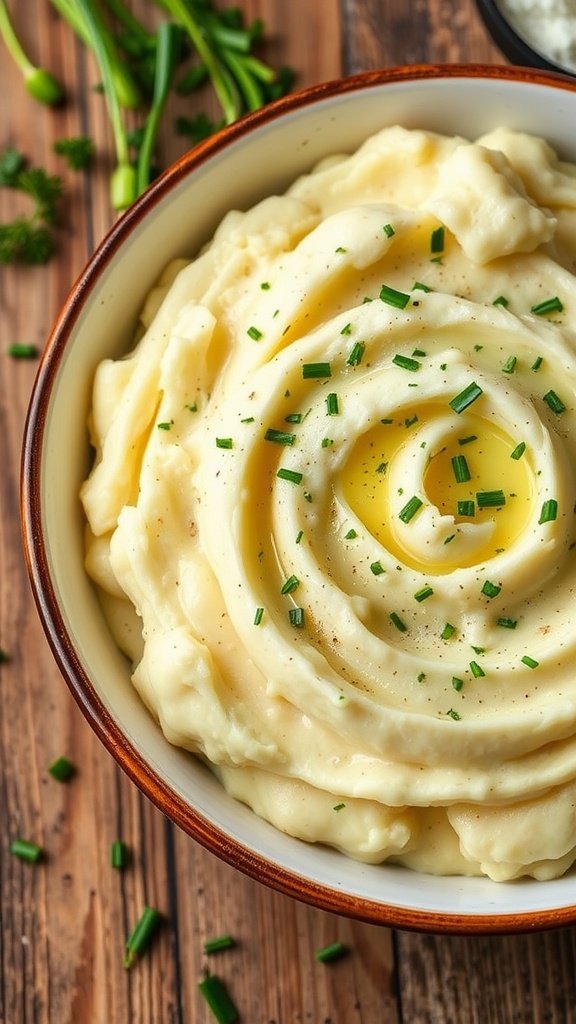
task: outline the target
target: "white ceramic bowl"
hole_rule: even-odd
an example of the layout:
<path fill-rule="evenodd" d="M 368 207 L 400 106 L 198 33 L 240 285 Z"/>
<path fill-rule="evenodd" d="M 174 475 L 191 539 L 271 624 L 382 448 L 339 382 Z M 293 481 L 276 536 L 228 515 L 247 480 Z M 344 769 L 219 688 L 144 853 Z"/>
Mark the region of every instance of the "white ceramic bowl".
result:
<path fill-rule="evenodd" d="M 229 208 L 242 208 L 286 185 L 328 153 L 353 149 L 376 129 L 393 123 L 474 137 L 501 124 L 545 136 L 561 155 L 576 161 L 576 85 L 566 77 L 505 67 L 448 66 L 389 69 L 311 88 L 248 117 L 196 148 L 168 170 L 113 228 L 74 287 L 47 344 L 33 392 L 25 436 L 23 464 L 23 524 L 26 555 L 35 596 L 46 634 L 62 673 L 92 727 L 136 784 L 172 819 L 199 842 L 246 873 L 286 893 L 323 908 L 378 923 L 436 931 L 471 932 L 517 931 L 576 922 L 575 875 L 548 882 L 523 881 L 500 885 L 486 879 L 428 876 L 394 866 L 363 865 L 327 848 L 309 845 L 280 833 L 228 796 L 211 774 L 192 756 L 168 744 L 131 686 L 127 662 L 114 645 L 83 565 L 83 519 L 77 493 L 91 461 L 85 426 L 93 372 L 104 356 L 117 356 L 127 348 L 143 299 L 170 258 L 195 254 Z"/>

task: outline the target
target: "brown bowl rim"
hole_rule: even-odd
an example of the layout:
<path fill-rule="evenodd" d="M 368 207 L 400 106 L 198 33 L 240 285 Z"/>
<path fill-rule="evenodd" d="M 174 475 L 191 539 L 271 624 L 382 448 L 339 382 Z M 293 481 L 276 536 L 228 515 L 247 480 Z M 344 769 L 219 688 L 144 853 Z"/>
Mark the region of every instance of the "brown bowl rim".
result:
<path fill-rule="evenodd" d="M 115 224 L 105 236 L 71 290 L 47 340 L 32 391 L 24 430 L 21 470 L 21 519 L 25 560 L 38 613 L 52 653 L 68 687 L 92 729 L 136 786 L 174 823 L 212 853 L 249 876 L 278 891 L 323 910 L 390 927 L 427 932 L 461 934 L 511 934 L 559 927 L 576 922 L 576 904 L 521 913 L 470 915 L 405 907 L 356 896 L 314 881 L 274 863 L 235 840 L 198 813 L 158 777 L 126 737 L 103 705 L 78 657 L 59 608 L 50 573 L 47 549 L 42 527 L 41 485 L 43 438 L 51 396 L 65 349 L 85 300 L 118 249 L 143 218 L 186 175 L 244 135 L 290 111 L 330 97 L 389 83 L 434 78 L 483 78 L 535 83 L 576 91 L 575 81 L 564 74 L 531 68 L 473 63 L 469 64 L 424 64 L 369 71 L 305 88 L 248 115 L 196 146 L 168 168 Z"/>

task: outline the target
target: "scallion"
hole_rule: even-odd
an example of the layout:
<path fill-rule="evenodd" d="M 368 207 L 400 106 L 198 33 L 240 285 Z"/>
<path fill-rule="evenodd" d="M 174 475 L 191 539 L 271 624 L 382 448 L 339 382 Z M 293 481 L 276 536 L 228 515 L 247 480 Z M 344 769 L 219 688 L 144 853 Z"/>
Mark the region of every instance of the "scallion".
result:
<path fill-rule="evenodd" d="M 457 515 L 461 517 L 465 517 L 470 518 L 475 516 L 475 504 L 473 500 L 461 500 L 457 502 Z"/>
<path fill-rule="evenodd" d="M 272 428 L 268 428 L 265 433 L 264 439 L 281 445 L 289 446 L 293 445 L 296 439 L 296 435 L 293 433 L 283 431 Z"/>
<path fill-rule="evenodd" d="M 297 484 L 301 483 L 304 475 L 300 472 L 281 467 L 277 473 L 277 478 L 283 479 L 292 483 Z"/>
<path fill-rule="evenodd" d="M 225 449 L 229 450 L 233 448 L 233 439 L 229 437 L 218 437 L 215 439 L 216 447 L 221 449 Z"/>
<path fill-rule="evenodd" d="M 432 596 L 434 592 L 432 587 L 426 586 L 414 593 L 414 599 L 420 603 Z"/>
<path fill-rule="evenodd" d="M 356 366 L 360 364 L 362 360 L 365 349 L 365 344 L 358 340 L 353 346 L 347 358 L 347 364 L 351 366 Z"/>
<path fill-rule="evenodd" d="M 452 676 L 452 685 L 454 689 L 458 692 L 463 688 L 464 684 L 464 680 L 460 677 Z"/>
<path fill-rule="evenodd" d="M 521 662 L 525 665 L 531 669 L 535 669 L 539 666 L 539 662 L 534 659 L 530 655 L 526 655 L 521 658 Z"/>
<path fill-rule="evenodd" d="M 471 480 L 471 475 L 466 458 L 462 455 L 457 455 L 451 458 L 452 467 L 455 479 L 457 483 L 463 483 Z"/>
<path fill-rule="evenodd" d="M 419 511 L 423 505 L 423 501 L 418 496 L 414 495 L 403 507 L 399 513 L 399 518 L 406 524 L 410 522 Z"/>
<path fill-rule="evenodd" d="M 496 621 L 497 626 L 504 628 L 511 629 L 516 629 L 519 620 L 508 617 L 499 617 Z"/>
<path fill-rule="evenodd" d="M 444 252 L 445 242 L 445 230 L 443 226 L 439 226 L 431 232 L 430 241 L 430 252 L 434 255 L 438 255 Z"/>
<path fill-rule="evenodd" d="M 304 609 L 300 607 L 296 607 L 289 610 L 289 618 L 290 624 L 296 628 L 303 628 L 305 618 Z"/>
<path fill-rule="evenodd" d="M 385 303 L 399 309 L 404 309 L 410 300 L 410 295 L 402 292 L 384 284 L 380 289 L 379 298 Z"/>
<path fill-rule="evenodd" d="M 403 621 L 400 617 L 396 612 L 391 612 L 389 616 L 390 619 L 393 624 L 399 631 L 403 633 L 407 631 L 407 627 Z"/>
<path fill-rule="evenodd" d="M 21 838 L 13 839 L 10 845 L 10 852 L 20 859 L 33 863 L 39 862 L 43 855 L 43 850 L 38 844 Z"/>
<path fill-rule="evenodd" d="M 9 357 L 17 359 L 35 359 L 38 355 L 38 350 L 35 345 L 23 343 L 13 343 L 8 346 L 7 350 Z"/>
<path fill-rule="evenodd" d="M 48 771 L 50 775 L 58 781 L 63 782 L 69 781 L 75 773 L 75 766 L 64 756 L 60 756 L 49 766 Z"/>
<path fill-rule="evenodd" d="M 510 457 L 515 460 L 519 460 L 525 452 L 526 448 L 526 442 L 519 442 L 511 453 Z"/>
<path fill-rule="evenodd" d="M 481 593 L 487 597 L 491 599 L 496 597 L 501 591 L 501 585 L 495 584 L 488 580 L 486 580 L 483 585 L 481 589 Z"/>
<path fill-rule="evenodd" d="M 476 501 L 479 508 L 498 508 L 504 506 L 506 503 L 506 499 L 503 491 L 500 488 L 499 490 L 485 491 L 476 493 Z"/>
<path fill-rule="evenodd" d="M 446 623 L 440 635 L 440 639 L 447 640 L 451 639 L 455 632 L 455 627 L 450 623 Z"/>
<path fill-rule="evenodd" d="M 208 974 L 203 980 L 198 983 L 199 990 L 217 1020 L 218 1024 L 235 1024 L 240 1018 L 237 1010 L 224 985 L 220 978 L 213 974 Z"/>
<path fill-rule="evenodd" d="M 551 388 L 543 397 L 543 399 L 552 411 L 558 415 L 565 411 L 566 406 L 556 393 Z"/>
<path fill-rule="evenodd" d="M 485 676 L 485 673 L 481 666 L 475 661 L 471 661 L 469 666 L 473 676 L 476 678 L 480 678 Z"/>
<path fill-rule="evenodd" d="M 414 372 L 418 371 L 421 367 L 422 364 L 417 360 L 401 354 L 395 354 L 392 361 L 398 367 Z"/>
<path fill-rule="evenodd" d="M 235 947 L 235 941 L 232 936 L 226 933 L 204 941 L 204 953 L 208 955 L 212 955 L 229 949 Z"/>
<path fill-rule="evenodd" d="M 256 627 L 260 625 L 262 621 L 264 613 L 264 607 L 257 607 L 255 613 L 253 623 Z"/>
<path fill-rule="evenodd" d="M 339 402 L 338 397 L 336 393 L 329 393 L 326 397 L 325 401 L 327 409 L 327 415 L 339 415 Z"/>
<path fill-rule="evenodd" d="M 128 969 L 133 965 L 137 958 L 143 951 L 149 943 L 161 920 L 161 915 L 159 911 L 153 907 L 149 906 L 145 906 L 143 911 L 133 930 L 127 939 L 125 944 L 124 967 Z"/>
<path fill-rule="evenodd" d="M 299 578 L 295 575 L 290 575 L 285 581 L 281 588 L 280 593 L 284 595 L 292 593 L 300 586 L 300 582 Z"/>
<path fill-rule="evenodd" d="M 506 360 L 502 367 L 502 372 L 509 374 L 513 374 L 517 363 L 517 356 L 509 356 Z"/>
<path fill-rule="evenodd" d="M 395 233 L 394 229 L 391 224 L 388 223 L 383 226 L 383 231 L 385 235 L 389 238 L 393 236 L 394 236 Z"/>
<path fill-rule="evenodd" d="M 250 338 L 256 341 L 260 340 L 262 337 L 262 331 L 258 328 L 253 325 L 247 329 L 247 333 Z"/>
<path fill-rule="evenodd" d="M 460 415 L 466 409 L 483 394 L 482 388 L 475 382 L 471 382 L 468 386 L 450 400 L 449 404 L 453 411 Z"/>
<path fill-rule="evenodd" d="M 116 840 L 111 844 L 110 851 L 110 860 L 112 867 L 120 870 L 127 866 L 128 858 L 128 851 L 125 843 L 121 840 Z"/>
<path fill-rule="evenodd" d="M 550 522 L 555 521 L 557 517 L 558 507 L 558 503 L 556 499 L 548 499 L 543 503 L 538 523 L 543 524 Z"/>
<path fill-rule="evenodd" d="M 563 304 L 557 295 L 553 297 L 542 301 L 532 306 L 530 312 L 539 316 L 557 312 L 562 312 L 564 308 Z"/>
<path fill-rule="evenodd" d="M 329 362 L 315 362 L 313 363 L 305 363 L 302 367 L 302 373 L 303 379 L 308 379 L 331 378 L 331 366 Z"/>
<path fill-rule="evenodd" d="M 316 950 L 315 953 L 315 959 L 321 963 L 329 963 L 341 958 L 347 953 L 347 947 L 341 942 L 337 941 Z"/>
<path fill-rule="evenodd" d="M 385 570 L 380 561 L 378 560 L 370 564 L 370 569 L 372 573 L 376 576 L 383 574 Z"/>

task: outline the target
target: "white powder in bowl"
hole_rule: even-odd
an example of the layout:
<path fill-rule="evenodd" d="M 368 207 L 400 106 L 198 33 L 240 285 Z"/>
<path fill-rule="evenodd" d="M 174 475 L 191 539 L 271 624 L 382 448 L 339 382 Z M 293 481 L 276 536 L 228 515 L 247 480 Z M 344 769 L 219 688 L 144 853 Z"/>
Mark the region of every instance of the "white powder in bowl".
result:
<path fill-rule="evenodd" d="M 541 55 L 556 64 L 576 73 L 576 0 L 497 0 L 500 11 L 520 37 Z"/>

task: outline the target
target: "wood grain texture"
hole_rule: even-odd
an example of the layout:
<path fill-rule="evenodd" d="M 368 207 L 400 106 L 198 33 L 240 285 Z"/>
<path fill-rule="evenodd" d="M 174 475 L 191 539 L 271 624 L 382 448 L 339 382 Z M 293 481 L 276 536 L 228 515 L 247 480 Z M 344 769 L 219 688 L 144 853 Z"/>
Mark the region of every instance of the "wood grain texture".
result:
<path fill-rule="evenodd" d="M 206 1024 L 211 1018 L 196 989 L 207 962 L 201 948 L 205 938 L 229 930 L 238 940 L 238 946 L 210 964 L 224 978 L 246 1024 L 507 1024 L 513 1022 L 574 1020 L 574 930 L 522 938 L 459 939 L 392 932 L 311 909 L 238 874 L 178 831 L 126 780 L 89 729 L 60 678 L 40 629 L 24 571 L 18 524 L 18 478 L 21 435 L 35 366 L 6 358 L 6 344 L 17 340 L 42 345 L 59 307 L 92 250 L 112 223 L 105 180 L 110 166 L 111 134 L 101 98 L 92 88 L 97 78 L 92 62 L 46 0 L 12 4 L 24 42 L 38 61 L 55 69 L 65 83 L 70 102 L 55 112 L 39 108 L 24 94 L 18 74 L 2 52 L 0 63 L 0 145 L 16 144 L 32 161 L 64 175 L 66 192 L 58 256 L 42 269 L 0 268 L 0 646 L 10 653 L 10 662 L 0 667 L 0 814 L 2 821 L 0 848 L 0 1020 L 6 1024 Z M 247 16 L 265 18 L 269 60 L 298 68 L 300 86 L 380 65 L 428 61 L 502 60 L 479 21 L 472 0 L 321 0 L 244 0 Z M 123 941 L 146 902 L 160 908 L 165 919 L 148 955 L 129 973 L 122 966 Z M 95 170 L 86 176 L 69 173 L 51 151 L 54 139 L 85 132 L 94 137 L 99 155 Z M 18 834 L 39 842 L 46 849 L 46 861 L 33 867 L 9 856 L 9 840 Z M 328 967 L 315 962 L 314 949 L 338 938 L 350 948 L 348 957 Z M 79 768 L 69 785 L 60 785 L 47 774 L 47 765 L 64 752 Z M 123 837 L 131 849 L 130 865 L 120 874 L 109 865 L 109 843 Z M 182 153 L 185 144 L 166 127 L 162 136 L 162 157 L 167 162 Z M 13 196 L 0 189 L 0 221 L 14 215 Z M 138 0 L 133 10 L 150 13 L 150 2 Z"/>

